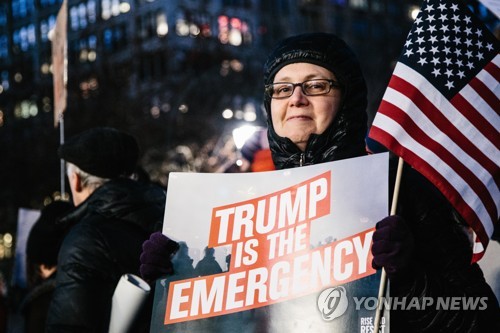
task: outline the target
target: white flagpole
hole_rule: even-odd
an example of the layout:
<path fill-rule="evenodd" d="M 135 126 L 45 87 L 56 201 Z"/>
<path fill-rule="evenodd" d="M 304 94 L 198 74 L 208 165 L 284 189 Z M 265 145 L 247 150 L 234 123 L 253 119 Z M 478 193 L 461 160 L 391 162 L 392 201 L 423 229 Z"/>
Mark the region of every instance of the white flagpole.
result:
<path fill-rule="evenodd" d="M 375 320 L 374 324 L 375 332 L 379 332 L 380 323 L 383 311 L 383 298 L 386 293 L 387 277 L 386 271 L 382 267 L 378 296 L 378 305 L 376 309 L 376 313 Z M 403 158 L 399 157 L 393 196 L 392 199 L 390 215 L 394 215 L 396 214 L 398 198 L 404 163 Z"/>
<path fill-rule="evenodd" d="M 54 30 L 49 34 L 52 44 L 53 83 L 54 89 L 54 125 L 56 128 L 59 123 L 60 133 L 60 145 L 64 144 L 64 118 L 63 114 L 67 105 L 66 101 L 67 97 L 67 27 L 67 0 L 64 0 L 58 13 Z M 61 158 L 60 165 L 60 191 L 63 198 L 66 196 L 65 189 L 65 162 Z"/>

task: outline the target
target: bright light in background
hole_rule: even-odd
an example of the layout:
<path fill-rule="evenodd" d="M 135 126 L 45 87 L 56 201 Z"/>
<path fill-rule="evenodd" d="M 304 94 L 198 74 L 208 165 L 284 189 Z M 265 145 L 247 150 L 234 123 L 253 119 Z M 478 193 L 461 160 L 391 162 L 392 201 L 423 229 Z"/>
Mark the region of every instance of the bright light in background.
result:
<path fill-rule="evenodd" d="M 420 8 L 416 6 L 412 6 L 413 7 L 410 7 L 409 11 L 409 15 L 413 21 L 414 20 L 415 20 L 418 15 L 420 11 Z"/>
<path fill-rule="evenodd" d="M 234 129 L 232 133 L 233 134 L 233 138 L 235 145 L 238 150 L 242 148 L 244 144 L 252 135 L 252 134 L 259 128 L 255 126 L 245 125 L 244 126 Z"/>
<path fill-rule="evenodd" d="M 121 13 L 125 13 L 129 12 L 131 7 L 129 3 L 125 2 L 123 2 L 119 4 L 119 9 Z"/>
<path fill-rule="evenodd" d="M 185 20 L 181 19 L 178 19 L 176 23 L 176 31 L 177 35 L 182 36 L 187 36 L 189 33 L 189 27 Z"/>
<path fill-rule="evenodd" d="M 255 107 L 252 103 L 246 103 L 244 107 L 244 120 L 250 122 L 252 122 L 256 120 L 257 118 Z"/>
<path fill-rule="evenodd" d="M 158 36 L 162 37 L 167 35 L 168 33 L 168 27 L 166 15 L 163 13 L 161 13 L 157 15 L 157 27 L 156 31 Z"/>
<path fill-rule="evenodd" d="M 236 29 L 231 29 L 229 35 L 229 43 L 232 45 L 236 46 L 240 46 L 242 43 L 242 36 L 240 31 Z"/>
<path fill-rule="evenodd" d="M 230 109 L 225 109 L 222 113 L 222 117 L 225 119 L 231 119 L 233 116 L 233 111 Z"/>
<path fill-rule="evenodd" d="M 191 35 L 195 36 L 199 35 L 200 31 L 199 27 L 195 24 L 192 24 L 192 22 L 189 26 L 189 31 Z"/>

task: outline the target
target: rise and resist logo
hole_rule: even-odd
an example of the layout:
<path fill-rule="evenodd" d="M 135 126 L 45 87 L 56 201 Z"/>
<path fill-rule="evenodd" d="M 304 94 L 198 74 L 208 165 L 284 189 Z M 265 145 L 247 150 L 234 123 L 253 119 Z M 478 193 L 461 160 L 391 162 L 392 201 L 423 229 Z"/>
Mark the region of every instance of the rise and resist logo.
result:
<path fill-rule="evenodd" d="M 167 305 L 164 323 L 168 324 L 210 317 L 252 309 L 295 298 L 322 290 L 327 286 L 343 284 L 376 273 L 371 266 L 371 254 L 370 250 L 373 228 L 344 239 L 315 247 L 310 244 L 310 225 L 314 220 L 330 214 L 331 206 L 331 172 L 326 172 L 306 181 L 273 193 L 250 200 L 213 208 L 211 220 L 211 228 L 208 243 L 209 247 L 231 246 L 232 252 L 229 272 L 171 282 L 169 286 Z"/>

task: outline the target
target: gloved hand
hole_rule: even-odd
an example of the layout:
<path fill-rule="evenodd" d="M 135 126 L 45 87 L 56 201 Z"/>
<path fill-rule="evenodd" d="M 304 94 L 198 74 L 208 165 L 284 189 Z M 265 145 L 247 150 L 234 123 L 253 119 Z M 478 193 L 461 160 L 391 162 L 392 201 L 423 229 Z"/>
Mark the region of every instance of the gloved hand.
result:
<path fill-rule="evenodd" d="M 160 232 L 159 231 L 152 234 L 149 239 L 144 242 L 142 246 L 142 252 L 140 258 L 141 265 L 140 266 L 140 274 L 147 282 L 152 282 L 162 276 L 174 273 L 173 272 L 173 267 L 171 259 L 174 253 L 178 250 L 179 246 L 177 242 L 171 240 Z"/>
<path fill-rule="evenodd" d="M 384 218 L 376 224 L 376 229 L 373 235 L 372 254 L 373 254 L 372 267 L 376 269 L 384 268 L 389 279 L 393 280 L 402 278 L 411 271 L 412 263 L 411 259 L 413 255 L 415 245 L 413 235 L 406 221 L 398 215 L 392 215 Z"/>

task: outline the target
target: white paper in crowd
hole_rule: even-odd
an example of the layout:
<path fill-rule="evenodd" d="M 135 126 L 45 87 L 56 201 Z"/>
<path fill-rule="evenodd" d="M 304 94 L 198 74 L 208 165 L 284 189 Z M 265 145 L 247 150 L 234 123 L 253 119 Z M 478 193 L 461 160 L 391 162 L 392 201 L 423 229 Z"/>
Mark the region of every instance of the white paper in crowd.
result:
<path fill-rule="evenodd" d="M 130 326 L 139 312 L 151 289 L 147 282 L 135 275 L 131 274 L 124 274 L 120 279 L 113 295 L 111 316 L 109 329 L 109 333 L 122 333 L 127 332 Z"/>
<path fill-rule="evenodd" d="M 483 271 L 484 276 L 486 280 L 493 290 L 496 296 L 498 301 L 500 302 L 500 263 L 498 259 L 500 256 L 500 243 L 497 241 L 491 240 L 483 258 L 478 262 L 479 265 Z"/>
<path fill-rule="evenodd" d="M 31 230 L 41 213 L 39 210 L 36 210 L 24 208 L 20 208 L 18 211 L 17 234 L 15 253 L 15 260 L 14 264 L 11 285 L 23 288 L 27 288 L 26 256 L 26 249 L 28 237 Z"/>

